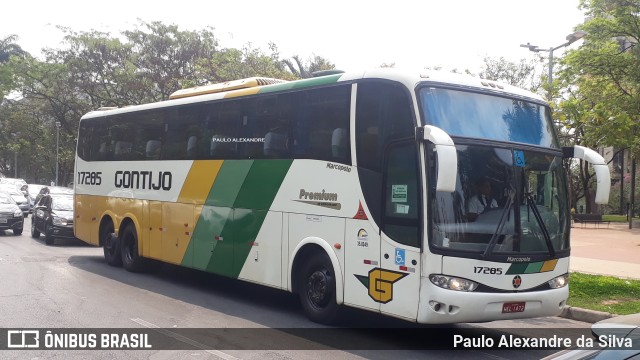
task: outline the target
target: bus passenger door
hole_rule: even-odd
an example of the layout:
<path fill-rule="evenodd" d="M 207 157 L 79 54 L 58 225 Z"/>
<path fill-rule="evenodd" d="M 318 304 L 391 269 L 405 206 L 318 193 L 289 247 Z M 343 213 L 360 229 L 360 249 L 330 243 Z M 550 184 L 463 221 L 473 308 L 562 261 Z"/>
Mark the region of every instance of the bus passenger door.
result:
<path fill-rule="evenodd" d="M 381 312 L 390 315 L 414 320 L 417 316 L 419 301 L 420 275 L 420 239 L 421 235 L 420 222 L 422 213 L 420 207 L 421 202 L 420 192 L 416 142 L 411 140 L 391 143 L 387 148 L 383 168 L 383 200 L 382 209 L 380 251 L 380 270 L 376 277 L 381 306 Z"/>

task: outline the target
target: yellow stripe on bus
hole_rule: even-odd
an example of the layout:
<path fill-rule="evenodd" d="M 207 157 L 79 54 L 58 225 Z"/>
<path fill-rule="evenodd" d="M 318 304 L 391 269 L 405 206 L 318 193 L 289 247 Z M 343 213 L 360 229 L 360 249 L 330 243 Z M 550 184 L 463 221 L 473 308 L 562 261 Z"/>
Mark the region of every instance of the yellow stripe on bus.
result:
<path fill-rule="evenodd" d="M 558 259 L 555 259 L 551 260 L 545 261 L 541 269 L 540 268 L 540 272 L 544 272 L 553 271 L 555 268 L 558 261 Z"/>
<path fill-rule="evenodd" d="M 262 87 L 254 87 L 256 88 L 252 88 L 237 90 L 227 93 L 224 98 L 230 98 L 257 94 L 261 88 Z"/>
<path fill-rule="evenodd" d="M 177 202 L 181 203 L 202 205 L 206 200 L 214 182 L 224 161 L 222 160 L 202 160 L 198 161 L 194 161 L 183 185 Z"/>

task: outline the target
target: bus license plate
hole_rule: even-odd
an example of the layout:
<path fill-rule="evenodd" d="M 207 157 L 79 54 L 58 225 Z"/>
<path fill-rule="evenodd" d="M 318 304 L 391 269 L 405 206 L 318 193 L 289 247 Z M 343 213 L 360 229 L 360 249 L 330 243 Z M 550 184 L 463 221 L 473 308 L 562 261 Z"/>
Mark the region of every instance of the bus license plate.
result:
<path fill-rule="evenodd" d="M 7 219 L 5 218 L 0 218 L 0 223 L 7 223 Z"/>
<path fill-rule="evenodd" d="M 524 312 L 525 308 L 525 302 L 513 302 L 509 303 L 504 303 L 502 309 L 502 313 L 511 313 Z"/>

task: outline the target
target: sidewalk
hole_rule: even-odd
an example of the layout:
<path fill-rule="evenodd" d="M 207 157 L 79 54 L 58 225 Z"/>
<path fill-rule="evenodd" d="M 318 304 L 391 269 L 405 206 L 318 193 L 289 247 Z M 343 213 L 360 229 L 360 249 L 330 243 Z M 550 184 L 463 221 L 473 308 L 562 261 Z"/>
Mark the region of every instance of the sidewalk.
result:
<path fill-rule="evenodd" d="M 628 223 L 612 223 L 608 226 L 602 225 L 588 224 L 584 227 L 575 224 L 571 231 L 571 246 L 570 271 L 593 274 L 613 276 L 623 278 L 640 279 L 640 222 L 634 220 L 633 229 L 629 229 Z M 612 317 L 609 313 L 571 307 L 565 307 L 561 316 L 569 319 L 593 323 Z"/>
<path fill-rule="evenodd" d="M 611 223 L 608 228 L 605 224 L 597 227 L 593 224 L 588 224 L 584 227 L 574 226 L 571 230 L 571 246 L 570 271 L 607 275 L 626 278 L 640 279 L 640 223 L 634 222 L 634 229 L 629 229 L 627 223 Z"/>

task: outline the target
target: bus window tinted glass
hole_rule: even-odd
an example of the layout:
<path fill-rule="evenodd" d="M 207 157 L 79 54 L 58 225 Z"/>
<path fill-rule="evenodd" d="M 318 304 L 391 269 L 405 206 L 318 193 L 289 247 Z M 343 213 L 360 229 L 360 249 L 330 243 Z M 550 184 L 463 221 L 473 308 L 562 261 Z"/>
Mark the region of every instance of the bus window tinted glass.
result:
<path fill-rule="evenodd" d="M 380 172 L 381 166 L 382 152 L 389 142 L 396 139 L 413 136 L 415 127 L 408 95 L 401 85 L 388 82 L 363 82 L 358 85 L 358 90 L 356 124 L 356 142 L 358 161 L 358 166 Z"/>
<path fill-rule="evenodd" d="M 293 158 L 310 158 L 350 164 L 349 123 L 351 85 L 342 85 L 310 90 L 297 94 L 287 94 L 281 95 L 294 103 L 290 104 L 295 122 L 293 150 Z"/>
<path fill-rule="evenodd" d="M 442 129 L 452 136 L 457 136 L 523 143 L 546 147 L 559 148 L 550 114 L 545 106 L 521 100 L 462 91 L 429 87 L 425 87 L 418 92 L 426 119 L 425 123 L 434 125 Z"/>

